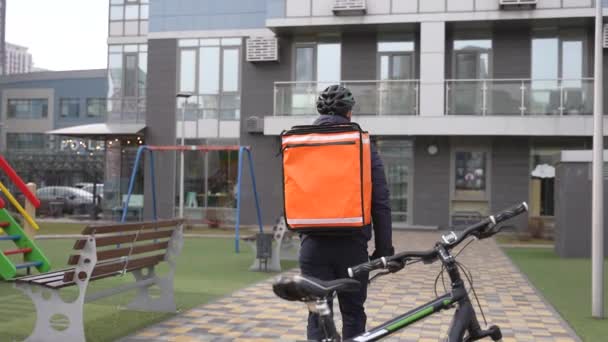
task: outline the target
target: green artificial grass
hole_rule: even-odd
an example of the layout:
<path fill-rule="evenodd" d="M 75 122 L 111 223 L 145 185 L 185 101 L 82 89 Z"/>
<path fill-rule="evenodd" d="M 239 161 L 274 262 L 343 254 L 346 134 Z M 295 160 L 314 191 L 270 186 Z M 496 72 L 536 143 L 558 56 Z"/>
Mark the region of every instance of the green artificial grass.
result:
<path fill-rule="evenodd" d="M 524 248 L 510 248 L 505 251 L 520 269 L 543 295 L 569 323 L 584 341 L 606 341 L 608 334 L 608 319 L 600 320 L 591 317 L 591 259 L 563 259 L 558 257 L 552 249 Z M 605 301 L 604 306 L 608 312 L 608 281 L 605 281 Z M 608 275 L 608 262 L 606 262 L 604 272 Z"/>
<path fill-rule="evenodd" d="M 175 293 L 177 305 L 181 312 L 210 301 L 267 278 L 273 274 L 247 271 L 253 260 L 253 253 L 247 244 L 241 244 L 241 254 L 234 253 L 234 239 L 207 238 L 205 239 L 187 239 L 178 261 L 177 273 L 175 279 Z M 134 290 L 122 294 L 85 304 L 85 331 L 88 342 L 113 341 L 145 327 L 169 318 L 174 315 L 125 310 L 124 306 L 133 298 Z M 29 299 L 18 290 L 12 288 L 12 284 L 0 282 L 0 341 L 21 341 L 32 332 L 35 320 L 35 313 L 33 305 Z M 63 268 L 73 245 L 73 240 L 46 240 L 38 241 L 39 245 L 50 259 L 56 269 Z M 132 282 L 132 276 L 128 273 L 123 277 L 114 277 L 93 282 L 89 288 L 92 292 L 122 284 Z M 77 292 L 76 288 L 69 288 L 61 291 L 73 299 Z M 295 262 L 283 262 L 281 266 L 285 269 L 297 266 Z M 161 272 L 167 269 L 160 267 Z"/>

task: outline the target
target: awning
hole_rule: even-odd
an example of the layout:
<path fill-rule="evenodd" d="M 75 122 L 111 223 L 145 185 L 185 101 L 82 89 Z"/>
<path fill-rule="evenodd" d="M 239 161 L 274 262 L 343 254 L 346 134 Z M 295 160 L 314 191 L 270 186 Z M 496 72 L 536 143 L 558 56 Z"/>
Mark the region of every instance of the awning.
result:
<path fill-rule="evenodd" d="M 130 124 L 108 123 L 102 123 L 98 124 L 94 124 L 75 126 L 49 131 L 45 134 L 55 135 L 59 135 L 75 137 L 97 137 L 114 136 L 137 135 L 141 135 L 146 126 L 143 124 Z"/>

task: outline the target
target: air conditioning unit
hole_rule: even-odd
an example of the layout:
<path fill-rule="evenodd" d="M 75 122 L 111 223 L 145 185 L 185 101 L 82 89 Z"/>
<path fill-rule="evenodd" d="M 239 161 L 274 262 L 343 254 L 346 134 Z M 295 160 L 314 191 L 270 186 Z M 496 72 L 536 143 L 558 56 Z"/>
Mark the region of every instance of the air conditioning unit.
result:
<path fill-rule="evenodd" d="M 247 62 L 264 62 L 277 61 L 279 60 L 278 53 L 278 38 L 274 37 L 251 37 L 246 40 L 247 56 Z"/>
<path fill-rule="evenodd" d="M 334 15 L 339 16 L 360 16 L 366 14 L 366 0 L 335 0 L 333 10 Z"/>
<path fill-rule="evenodd" d="M 603 26 L 603 48 L 608 48 L 608 24 L 607 24 Z"/>
<path fill-rule="evenodd" d="M 536 8 L 536 7 L 538 0 L 499 0 L 499 4 L 501 9 L 532 9 Z"/>
<path fill-rule="evenodd" d="M 246 129 L 248 133 L 263 133 L 264 129 L 264 119 L 263 117 L 251 116 L 246 121 Z"/>

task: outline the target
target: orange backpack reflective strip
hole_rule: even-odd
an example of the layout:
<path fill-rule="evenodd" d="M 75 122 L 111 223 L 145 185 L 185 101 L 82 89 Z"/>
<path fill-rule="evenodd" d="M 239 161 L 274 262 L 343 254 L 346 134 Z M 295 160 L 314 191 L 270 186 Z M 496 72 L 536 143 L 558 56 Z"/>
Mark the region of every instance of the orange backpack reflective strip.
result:
<path fill-rule="evenodd" d="M 363 132 L 357 124 L 347 124 L 345 125 L 317 126 L 297 126 L 281 135 L 282 140 L 284 207 L 286 223 L 289 229 L 300 232 L 349 231 L 361 229 L 371 223 L 371 197 L 372 191 L 371 168 L 371 151 L 369 133 Z"/>

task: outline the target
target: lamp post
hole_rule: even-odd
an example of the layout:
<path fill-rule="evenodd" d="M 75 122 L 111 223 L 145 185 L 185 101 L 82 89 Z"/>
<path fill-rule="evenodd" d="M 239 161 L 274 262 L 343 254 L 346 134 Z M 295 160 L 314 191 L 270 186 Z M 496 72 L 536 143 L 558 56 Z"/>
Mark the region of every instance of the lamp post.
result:
<path fill-rule="evenodd" d="M 185 165 L 184 156 L 184 152 L 183 148 L 180 152 L 180 169 L 179 192 L 179 217 L 184 219 L 184 171 Z M 182 124 L 181 131 L 181 146 L 185 146 L 185 113 L 188 102 L 188 98 L 192 97 L 192 92 L 180 92 L 175 96 L 179 99 L 183 97 L 184 101 L 181 112 L 181 120 Z"/>
<path fill-rule="evenodd" d="M 593 159 L 592 166 L 593 170 L 592 181 L 592 299 L 592 315 L 596 318 L 604 318 L 604 313 L 603 287 L 604 277 L 603 267 L 604 259 L 604 251 L 603 196 L 604 186 L 603 175 L 603 73 L 603 7 L 602 0 L 596 0 L 595 35 L 594 81 L 594 119 L 593 142 Z"/>

